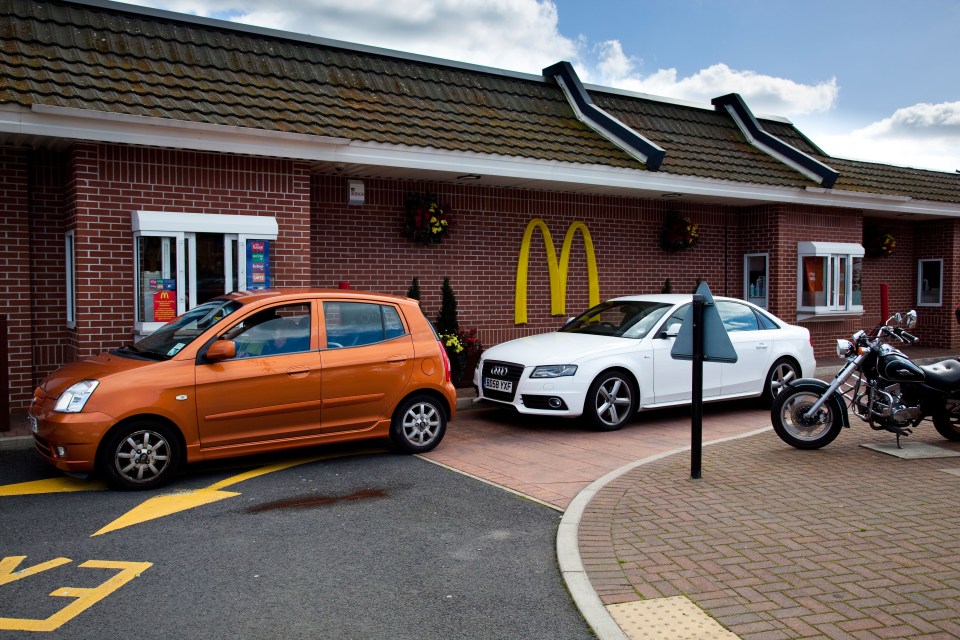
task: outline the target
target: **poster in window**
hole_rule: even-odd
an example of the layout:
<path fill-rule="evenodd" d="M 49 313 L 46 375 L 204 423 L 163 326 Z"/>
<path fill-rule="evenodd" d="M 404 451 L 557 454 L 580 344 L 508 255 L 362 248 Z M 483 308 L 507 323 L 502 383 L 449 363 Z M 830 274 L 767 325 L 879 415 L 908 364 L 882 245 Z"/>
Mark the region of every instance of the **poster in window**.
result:
<path fill-rule="evenodd" d="M 826 305 L 825 277 L 824 279 L 826 258 L 815 256 L 803 256 L 802 261 L 802 306 L 807 307 L 822 306 Z"/>
<path fill-rule="evenodd" d="M 247 240 L 246 262 L 247 272 L 247 289 L 249 290 L 270 288 L 271 284 L 270 275 L 270 241 L 266 240 Z"/>
<path fill-rule="evenodd" d="M 168 322 L 177 317 L 177 307 L 176 294 L 175 290 L 165 290 L 160 290 L 153 294 L 153 321 L 160 322 Z"/>

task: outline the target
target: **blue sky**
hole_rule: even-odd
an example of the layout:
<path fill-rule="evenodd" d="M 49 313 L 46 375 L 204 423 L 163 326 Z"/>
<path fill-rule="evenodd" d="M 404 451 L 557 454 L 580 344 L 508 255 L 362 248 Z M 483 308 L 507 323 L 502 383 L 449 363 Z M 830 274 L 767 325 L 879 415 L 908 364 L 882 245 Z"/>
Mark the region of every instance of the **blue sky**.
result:
<path fill-rule="evenodd" d="M 272 0 L 268 5 L 260 0 L 133 0 L 142 5 L 536 74 L 557 60 L 571 60 L 584 82 L 708 104 L 712 97 L 738 91 L 756 114 L 786 116 L 827 152 L 837 156 L 953 172 L 960 169 L 960 62 L 956 53 L 960 35 L 960 0 L 803 0 L 418 0 Z"/>

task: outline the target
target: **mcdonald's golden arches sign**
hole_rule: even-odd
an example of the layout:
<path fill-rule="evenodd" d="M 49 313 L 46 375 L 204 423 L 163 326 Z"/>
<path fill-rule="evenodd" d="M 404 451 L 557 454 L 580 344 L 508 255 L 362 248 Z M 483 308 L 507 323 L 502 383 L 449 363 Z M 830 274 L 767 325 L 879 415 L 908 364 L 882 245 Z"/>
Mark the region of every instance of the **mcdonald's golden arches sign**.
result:
<path fill-rule="evenodd" d="M 566 290 L 570 253 L 574 236 L 578 230 L 582 235 L 586 256 L 588 275 L 588 287 L 589 303 L 591 307 L 599 304 L 599 283 L 595 252 L 589 230 L 583 221 L 574 221 L 566 230 L 558 264 L 555 246 L 546 223 L 542 219 L 534 218 L 527 225 L 522 238 L 517 268 L 515 292 L 515 324 L 523 324 L 527 322 L 527 287 L 530 245 L 534 230 L 539 229 L 543 237 L 548 264 L 551 296 L 551 315 L 562 315 L 566 313 Z"/>

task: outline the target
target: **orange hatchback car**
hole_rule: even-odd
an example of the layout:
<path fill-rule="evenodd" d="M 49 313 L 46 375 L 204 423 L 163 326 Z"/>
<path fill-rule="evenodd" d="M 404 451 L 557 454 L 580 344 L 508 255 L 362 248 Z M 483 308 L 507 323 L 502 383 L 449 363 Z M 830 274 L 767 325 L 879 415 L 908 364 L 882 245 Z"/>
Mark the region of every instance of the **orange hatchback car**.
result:
<path fill-rule="evenodd" d="M 152 488 L 168 482 L 182 463 L 369 438 L 389 438 L 397 449 L 412 453 L 429 451 L 440 442 L 457 403 L 445 349 L 414 299 L 347 290 L 304 289 L 243 292 L 221 296 L 198 306 L 136 343 L 66 365 L 46 378 L 36 390 L 28 415 L 38 452 L 55 467 L 72 474 L 101 473 L 112 486 L 122 489 Z"/>

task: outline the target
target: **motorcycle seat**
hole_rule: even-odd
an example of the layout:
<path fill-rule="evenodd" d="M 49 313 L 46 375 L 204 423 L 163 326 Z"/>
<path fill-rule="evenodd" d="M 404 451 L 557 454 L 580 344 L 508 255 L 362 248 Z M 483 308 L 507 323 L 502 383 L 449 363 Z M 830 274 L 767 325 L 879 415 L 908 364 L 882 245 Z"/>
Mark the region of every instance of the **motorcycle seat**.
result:
<path fill-rule="evenodd" d="M 927 384 L 937 389 L 944 391 L 950 391 L 960 387 L 960 361 L 953 359 L 948 359 L 931 365 L 921 366 L 926 374 L 926 380 Z"/>

